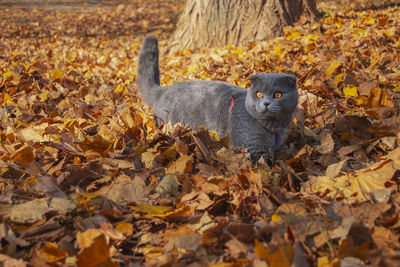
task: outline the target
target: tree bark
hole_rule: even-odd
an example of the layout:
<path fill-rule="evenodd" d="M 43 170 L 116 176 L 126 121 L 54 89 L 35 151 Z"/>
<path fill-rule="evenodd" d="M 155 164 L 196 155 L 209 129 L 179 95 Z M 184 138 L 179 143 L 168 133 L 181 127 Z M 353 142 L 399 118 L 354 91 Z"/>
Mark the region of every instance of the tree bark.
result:
<path fill-rule="evenodd" d="M 187 0 L 185 8 L 179 19 L 176 30 L 168 48 L 169 52 L 172 53 L 189 48 L 191 50 L 203 47 L 220 47 L 229 44 L 240 46 L 270 38 L 282 34 L 284 26 L 291 25 L 298 20 L 303 14 L 308 16 L 312 20 L 318 20 L 319 16 L 314 0 Z"/>

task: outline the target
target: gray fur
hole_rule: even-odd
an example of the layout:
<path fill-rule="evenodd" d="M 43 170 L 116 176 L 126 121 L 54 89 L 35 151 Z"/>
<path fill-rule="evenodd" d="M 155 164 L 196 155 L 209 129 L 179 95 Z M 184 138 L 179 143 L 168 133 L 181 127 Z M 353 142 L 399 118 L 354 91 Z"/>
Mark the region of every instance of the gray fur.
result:
<path fill-rule="evenodd" d="M 284 141 L 286 131 L 297 105 L 298 95 L 295 76 L 285 74 L 259 74 L 249 77 L 252 85 L 249 90 L 227 83 L 216 81 L 193 81 L 176 83 L 169 87 L 160 87 L 157 37 L 150 35 L 144 41 L 139 55 L 138 74 L 137 78 L 139 90 L 143 99 L 152 106 L 156 117 L 164 122 L 170 121 L 174 123 L 181 122 L 195 129 L 204 125 L 207 129 L 217 131 L 220 137 L 229 132 L 232 145 L 244 147 L 248 149 L 254 162 L 263 156 L 266 160 L 269 156 L 269 148 L 278 149 Z M 282 93 L 282 98 L 274 98 L 273 94 L 278 91 Z M 230 109 L 232 97 L 234 98 L 234 104 L 231 113 Z M 263 98 L 257 98 L 257 92 L 262 92 Z"/>

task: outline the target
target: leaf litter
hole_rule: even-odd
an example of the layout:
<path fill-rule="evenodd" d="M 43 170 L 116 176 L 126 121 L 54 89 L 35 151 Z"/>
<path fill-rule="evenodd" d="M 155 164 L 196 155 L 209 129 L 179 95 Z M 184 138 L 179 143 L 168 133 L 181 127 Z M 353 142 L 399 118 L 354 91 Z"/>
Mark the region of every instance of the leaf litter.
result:
<path fill-rule="evenodd" d="M 285 145 L 268 163 L 261 162 L 252 169 L 248 153 L 239 148 L 228 147 L 228 139 L 204 130 L 193 131 L 182 125 L 156 125 L 150 109 L 140 101 L 135 83 L 136 61 L 141 42 L 148 32 L 159 34 L 161 51 L 166 48 L 184 1 L 132 1 L 117 5 L 87 5 L 74 9 L 67 6 L 1 7 L 0 107 L 0 241 L 0 263 L 6 266 L 84 266 L 171 265 L 176 264 L 196 266 L 289 266 L 294 263 L 299 266 L 378 265 L 399 265 L 399 221 L 400 134 L 399 103 L 400 97 L 399 42 L 400 14 L 398 6 L 374 6 L 375 1 L 342 1 L 343 5 L 329 1 L 318 1 L 318 7 L 325 13 L 320 22 L 311 23 L 304 18 L 294 26 L 284 28 L 284 36 L 242 47 L 203 48 L 197 51 L 188 50 L 160 57 L 162 84 L 168 85 L 178 81 L 197 79 L 223 80 L 246 87 L 250 75 L 261 72 L 286 72 L 297 76 L 300 95 L 299 105 Z"/>

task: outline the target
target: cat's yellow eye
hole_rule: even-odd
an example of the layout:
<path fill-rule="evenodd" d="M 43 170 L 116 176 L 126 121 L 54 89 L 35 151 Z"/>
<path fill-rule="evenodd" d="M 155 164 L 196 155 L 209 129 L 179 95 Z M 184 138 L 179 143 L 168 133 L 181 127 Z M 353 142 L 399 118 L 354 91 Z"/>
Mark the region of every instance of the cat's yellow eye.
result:
<path fill-rule="evenodd" d="M 274 93 L 273 97 L 276 98 L 281 98 L 282 97 L 282 93 L 278 91 Z"/>
<path fill-rule="evenodd" d="M 256 95 L 258 98 L 262 98 L 263 96 L 264 95 L 260 92 L 257 92 Z"/>

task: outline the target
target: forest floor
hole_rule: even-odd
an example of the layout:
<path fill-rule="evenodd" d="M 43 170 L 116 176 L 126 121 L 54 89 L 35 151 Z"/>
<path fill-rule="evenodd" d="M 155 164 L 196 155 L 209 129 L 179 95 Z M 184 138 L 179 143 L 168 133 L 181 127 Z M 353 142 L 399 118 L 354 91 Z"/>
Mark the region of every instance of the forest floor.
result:
<path fill-rule="evenodd" d="M 318 9 L 325 14 L 319 22 L 311 23 L 304 17 L 296 25 L 285 28 L 282 36 L 244 47 L 205 48 L 195 51 L 185 50 L 170 56 L 164 53 L 184 5 L 184 0 L 142 1 L 135 0 L 126 2 L 106 1 L 2 1 L 0 7 L 0 265 L 11 266 L 216 266 L 339 266 L 400 266 L 400 109 L 400 7 L 391 4 L 396 1 L 384 1 L 385 6 L 374 6 L 376 1 L 318 1 Z M 149 33 L 157 34 L 162 55 L 160 61 L 162 86 L 179 81 L 201 79 L 220 80 L 247 87 L 250 75 L 262 72 L 282 72 L 297 75 L 300 100 L 285 146 L 266 163 L 261 162 L 252 168 L 246 151 L 228 146 L 228 140 L 205 130 L 194 131 L 180 125 L 156 125 L 150 108 L 141 102 L 135 82 L 138 52 L 143 38 Z"/>

